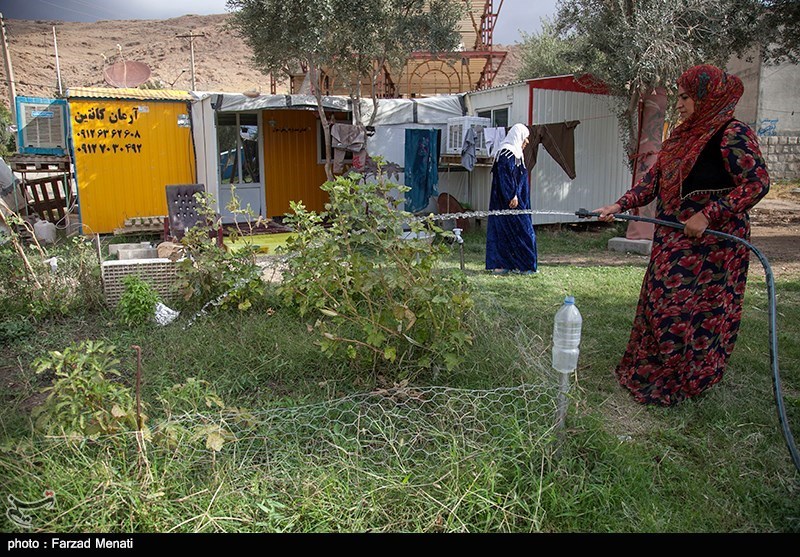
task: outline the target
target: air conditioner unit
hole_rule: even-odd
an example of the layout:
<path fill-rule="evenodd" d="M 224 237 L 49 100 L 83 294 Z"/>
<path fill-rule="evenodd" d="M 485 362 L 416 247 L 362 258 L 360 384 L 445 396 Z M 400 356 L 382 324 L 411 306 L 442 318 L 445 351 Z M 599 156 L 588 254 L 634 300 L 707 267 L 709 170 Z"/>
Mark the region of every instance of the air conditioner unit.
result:
<path fill-rule="evenodd" d="M 25 154 L 67 155 L 67 102 L 63 99 L 50 99 L 30 97 L 15 97 L 16 105 L 18 133 L 18 152 Z"/>
<path fill-rule="evenodd" d="M 449 155 L 460 155 L 461 153 L 466 132 L 470 128 L 474 129 L 476 136 L 476 156 L 484 157 L 488 156 L 488 150 L 486 146 L 483 130 L 487 127 L 491 127 L 491 119 L 487 118 L 470 116 L 463 116 L 461 117 L 449 118 L 447 122 L 447 136 L 446 153 Z"/>

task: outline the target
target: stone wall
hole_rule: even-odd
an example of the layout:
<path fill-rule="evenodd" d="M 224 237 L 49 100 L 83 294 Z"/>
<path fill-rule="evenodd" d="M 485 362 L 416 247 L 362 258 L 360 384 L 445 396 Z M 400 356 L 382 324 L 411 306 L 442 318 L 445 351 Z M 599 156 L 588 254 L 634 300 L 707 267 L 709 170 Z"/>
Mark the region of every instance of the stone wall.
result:
<path fill-rule="evenodd" d="M 771 180 L 800 180 L 800 137 L 796 136 L 763 136 L 759 138 L 759 142 L 762 153 L 765 157 L 767 166 Z"/>

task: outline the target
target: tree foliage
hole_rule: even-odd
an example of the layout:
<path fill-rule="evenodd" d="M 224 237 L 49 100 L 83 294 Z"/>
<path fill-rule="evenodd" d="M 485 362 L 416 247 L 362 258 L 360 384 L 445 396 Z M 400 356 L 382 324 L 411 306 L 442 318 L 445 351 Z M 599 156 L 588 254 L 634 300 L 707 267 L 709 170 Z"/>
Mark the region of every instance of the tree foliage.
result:
<path fill-rule="evenodd" d="M 758 40 L 761 30 L 759 17 L 764 11 L 764 4 L 758 0 L 573 0 L 559 3 L 556 24 L 557 32 L 574 47 L 565 57 L 576 64 L 582 72 L 589 73 L 606 84 L 620 102 L 617 106 L 623 143 L 630 154 L 635 148 L 635 119 L 639 99 L 658 86 L 674 92 L 676 80 L 686 68 L 703 63 L 715 64 L 724 67 L 731 56 L 741 55 Z"/>
<path fill-rule="evenodd" d="M 325 134 L 327 160 L 330 160 L 329 126 L 321 105 L 320 76 L 322 71 L 344 81 L 354 100 L 361 99 L 361 82 L 373 83 L 371 95 L 375 99 L 375 83 L 385 63 L 399 69 L 412 51 L 446 52 L 456 49 L 460 38 L 456 28 L 463 4 L 455 0 L 366 0 L 355 4 L 347 0 L 227 0 L 227 8 L 233 12 L 230 19 L 232 28 L 241 34 L 252 50 L 254 64 L 265 73 L 282 74 L 299 65 L 306 68 L 318 103 Z M 332 179 L 329 162 L 326 166 L 328 179 Z M 361 125 L 359 113 L 355 113 L 356 123 Z"/>
<path fill-rule="evenodd" d="M 517 74 L 517 78 L 522 80 L 559 75 L 564 75 L 576 73 L 581 69 L 579 64 L 569 54 L 577 48 L 574 44 L 578 39 L 574 37 L 565 38 L 560 36 L 553 21 L 543 17 L 541 32 L 532 34 L 520 32 L 523 40 L 520 46 L 521 56 L 521 66 Z"/>
<path fill-rule="evenodd" d="M 800 63 L 800 2 L 796 0 L 764 0 L 766 9 L 762 19 L 762 36 L 765 43 L 764 54 L 767 61 L 771 63 L 790 62 L 796 64 Z"/>
<path fill-rule="evenodd" d="M 9 129 L 11 125 L 15 125 L 16 123 L 12 121 L 11 113 L 5 105 L 0 104 L 0 157 L 6 157 L 12 154 L 16 151 L 16 140 L 15 133 Z"/>

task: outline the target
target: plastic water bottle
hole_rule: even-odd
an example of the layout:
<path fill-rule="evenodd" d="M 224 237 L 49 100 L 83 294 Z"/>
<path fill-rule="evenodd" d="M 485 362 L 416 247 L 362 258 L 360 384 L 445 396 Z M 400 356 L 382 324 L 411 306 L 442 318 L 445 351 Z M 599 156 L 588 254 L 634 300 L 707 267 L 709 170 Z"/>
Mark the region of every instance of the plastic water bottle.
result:
<path fill-rule="evenodd" d="M 563 304 L 556 314 L 555 319 L 553 333 L 552 366 L 555 370 L 564 373 L 569 373 L 576 369 L 579 355 L 579 347 L 581 335 L 582 318 L 572 296 L 567 296 Z"/>

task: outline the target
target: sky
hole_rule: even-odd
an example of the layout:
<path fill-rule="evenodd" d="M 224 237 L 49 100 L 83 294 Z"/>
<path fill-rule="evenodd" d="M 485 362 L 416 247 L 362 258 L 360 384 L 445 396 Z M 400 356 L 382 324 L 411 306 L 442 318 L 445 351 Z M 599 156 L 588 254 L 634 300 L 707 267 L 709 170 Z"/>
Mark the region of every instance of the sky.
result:
<path fill-rule="evenodd" d="M 54 20 L 89 22 L 99 20 L 150 19 L 167 19 L 188 14 L 206 15 L 227 13 L 225 0 L 0 0 L 0 12 L 6 19 Z M 557 0 L 503 0 L 495 28 L 494 43 L 508 45 L 521 41 L 520 30 L 529 33 L 539 32 L 541 17 L 554 18 Z M 501 4 L 501 0 L 494 0 L 495 9 Z"/>

